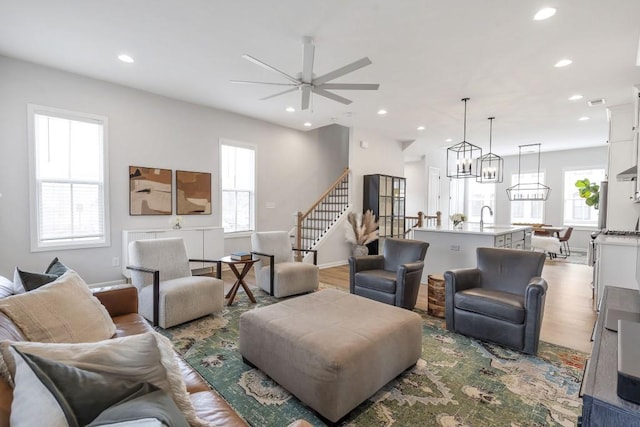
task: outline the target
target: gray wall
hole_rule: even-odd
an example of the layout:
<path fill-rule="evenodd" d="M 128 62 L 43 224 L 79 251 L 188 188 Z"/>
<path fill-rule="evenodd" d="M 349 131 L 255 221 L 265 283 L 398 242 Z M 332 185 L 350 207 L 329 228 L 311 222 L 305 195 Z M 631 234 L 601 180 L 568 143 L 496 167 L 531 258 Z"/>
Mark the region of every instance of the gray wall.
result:
<path fill-rule="evenodd" d="M 540 170 L 545 173 L 545 184 L 551 188 L 549 199 L 545 202 L 544 223 L 559 226 L 563 226 L 563 172 L 566 170 L 586 168 L 607 168 L 607 145 L 601 147 L 549 152 L 542 152 L 540 158 Z M 504 182 L 496 186 L 496 224 L 510 224 L 510 207 L 511 203 L 506 196 L 506 188 L 511 186 L 511 173 L 518 173 L 518 156 L 505 156 L 505 165 Z M 570 242 L 571 247 L 586 251 L 590 240 L 589 236 L 596 228 L 576 227 L 573 232 Z M 537 160 L 536 155 L 527 154 L 526 161 L 524 155 L 521 164 L 521 172 L 537 172 Z"/>
<path fill-rule="evenodd" d="M 125 229 L 168 228 L 168 217 L 128 216 L 128 167 L 132 165 L 208 172 L 212 173 L 213 215 L 186 217 L 186 226 L 220 226 L 218 151 L 219 139 L 225 138 L 257 145 L 257 230 L 291 229 L 293 222 L 293 212 L 307 209 L 348 165 L 349 130 L 337 125 L 309 132 L 301 132 L 224 111 L 179 101 L 118 85 L 0 56 L 0 191 L 0 275 L 11 277 L 16 266 L 31 271 L 42 271 L 54 256 L 59 256 L 64 263 L 73 268 L 90 284 L 121 279 L 120 267 L 112 267 L 112 257 L 121 257 L 121 231 Z M 31 253 L 29 246 L 29 215 L 27 137 L 27 103 L 36 104 L 107 116 L 109 120 L 109 154 L 111 247 Z M 249 240 L 247 236 L 237 239 L 227 239 L 224 249 L 248 248 Z M 273 208 L 265 208 L 267 203 L 274 204 Z"/>

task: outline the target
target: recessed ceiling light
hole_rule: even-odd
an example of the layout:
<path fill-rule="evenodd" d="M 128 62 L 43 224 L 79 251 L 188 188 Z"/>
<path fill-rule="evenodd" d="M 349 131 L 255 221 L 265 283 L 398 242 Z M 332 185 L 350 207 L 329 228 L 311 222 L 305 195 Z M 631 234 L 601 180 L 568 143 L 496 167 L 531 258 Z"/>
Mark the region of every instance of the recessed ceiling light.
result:
<path fill-rule="evenodd" d="M 577 120 L 582 121 L 586 121 L 590 119 L 590 117 L 584 116 L 582 117 L 581 117 Z"/>
<path fill-rule="evenodd" d="M 417 130 L 421 131 L 425 130 L 425 127 L 424 126 L 420 126 L 416 128 L 418 129 Z"/>
<path fill-rule="evenodd" d="M 313 124 L 309 122 L 305 122 L 304 125 L 306 127 L 311 127 L 312 125 Z"/>
<path fill-rule="evenodd" d="M 572 60 L 568 59 L 563 59 L 559 61 L 553 66 L 559 68 L 568 66 L 569 65 L 572 63 Z"/>
<path fill-rule="evenodd" d="M 383 109 L 379 109 L 381 110 L 378 110 L 377 114 L 380 115 L 385 115 L 387 114 L 387 110 Z"/>
<path fill-rule="evenodd" d="M 576 94 L 569 97 L 568 100 L 573 101 L 579 100 L 583 98 L 583 96 L 579 94 Z"/>
<path fill-rule="evenodd" d="M 134 59 L 130 56 L 126 54 L 120 54 L 119 56 L 118 54 L 118 59 L 123 62 L 128 63 L 134 63 Z"/>
<path fill-rule="evenodd" d="M 556 9 L 554 8 L 548 7 L 540 10 L 534 15 L 534 20 L 538 21 L 547 19 L 555 15 L 556 11 Z"/>
<path fill-rule="evenodd" d="M 286 110 L 288 112 L 295 112 L 295 108 L 291 107 L 287 107 Z"/>
<path fill-rule="evenodd" d="M 450 138 L 448 138 L 444 141 L 447 142 L 451 142 L 454 141 Z"/>

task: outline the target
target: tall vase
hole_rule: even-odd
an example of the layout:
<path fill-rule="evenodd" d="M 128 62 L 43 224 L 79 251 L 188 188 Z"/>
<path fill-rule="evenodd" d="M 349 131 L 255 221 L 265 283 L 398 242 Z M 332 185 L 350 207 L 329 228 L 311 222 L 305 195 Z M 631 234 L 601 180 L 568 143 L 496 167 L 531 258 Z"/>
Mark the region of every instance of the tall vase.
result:
<path fill-rule="evenodd" d="M 367 256 L 369 251 L 367 246 L 365 245 L 355 245 L 353 251 L 353 256 Z"/>

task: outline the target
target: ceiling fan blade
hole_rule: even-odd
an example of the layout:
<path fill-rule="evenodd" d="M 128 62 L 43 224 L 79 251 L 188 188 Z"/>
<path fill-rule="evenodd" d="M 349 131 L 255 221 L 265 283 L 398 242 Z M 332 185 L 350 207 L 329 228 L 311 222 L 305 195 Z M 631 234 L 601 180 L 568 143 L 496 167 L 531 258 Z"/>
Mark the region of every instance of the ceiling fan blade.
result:
<path fill-rule="evenodd" d="M 321 96 L 328 98 L 346 105 L 348 105 L 352 103 L 352 101 L 350 100 L 322 89 L 317 87 L 313 87 L 313 92 Z"/>
<path fill-rule="evenodd" d="M 302 76 L 302 81 L 309 83 L 312 81 L 313 75 L 313 68 L 315 47 L 313 44 L 313 39 L 310 37 L 303 37 L 304 45 L 303 55 Z"/>
<path fill-rule="evenodd" d="M 302 87 L 302 93 L 301 110 L 305 110 L 309 108 L 310 99 L 311 91 L 311 87 L 310 85 L 306 85 Z"/>
<path fill-rule="evenodd" d="M 281 75 L 294 83 L 298 84 L 299 80 L 273 67 L 247 54 L 242 55 L 242 57 L 247 60 L 266 69 L 277 73 Z"/>
<path fill-rule="evenodd" d="M 315 87 L 318 87 L 322 89 L 331 90 L 378 90 L 380 84 L 370 84 L 348 83 L 326 83 Z"/>
<path fill-rule="evenodd" d="M 371 60 L 367 57 L 364 58 L 330 72 L 313 80 L 314 85 L 320 85 L 324 83 L 335 79 L 351 72 L 355 71 L 368 65 L 372 64 Z"/>
<path fill-rule="evenodd" d="M 281 95 L 295 91 L 299 88 L 296 85 L 296 87 L 280 92 L 277 93 L 263 98 L 260 98 L 261 102 L 263 100 L 267 100 Z"/>
<path fill-rule="evenodd" d="M 282 83 L 266 82 L 252 81 L 234 80 L 230 80 L 231 83 L 242 84 L 259 84 L 266 85 L 287 86 L 297 86 L 296 84 L 290 83 Z"/>

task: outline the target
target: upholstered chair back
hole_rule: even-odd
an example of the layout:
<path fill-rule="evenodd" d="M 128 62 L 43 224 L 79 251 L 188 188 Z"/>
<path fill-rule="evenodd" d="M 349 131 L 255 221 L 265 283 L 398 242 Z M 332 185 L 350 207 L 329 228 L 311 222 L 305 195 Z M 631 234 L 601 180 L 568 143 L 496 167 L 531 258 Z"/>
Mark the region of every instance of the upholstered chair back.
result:
<path fill-rule="evenodd" d="M 396 272 L 402 264 L 412 263 L 418 261 L 424 261 L 426 255 L 427 249 L 429 245 L 425 242 L 407 239 L 386 238 L 383 246 L 384 266 L 384 270 Z"/>
<path fill-rule="evenodd" d="M 288 233 L 285 231 L 271 231 L 267 232 L 257 232 L 253 233 L 251 238 L 252 250 L 256 252 L 274 255 L 274 263 L 276 264 L 284 262 L 294 262 L 292 247 Z M 256 271 L 260 271 L 263 266 L 268 266 L 269 264 L 268 259 L 257 262 L 256 265 Z"/>
<path fill-rule="evenodd" d="M 480 271 L 480 282 L 477 287 L 519 294 L 523 294 L 525 289 L 533 277 L 540 277 L 544 264 L 546 255 L 542 252 L 537 252 L 522 250 L 509 250 L 497 248 L 482 247 L 477 249 L 477 267 Z"/>
<path fill-rule="evenodd" d="M 191 271 L 189 265 L 185 244 L 182 238 L 165 238 L 167 239 L 144 240 L 140 240 L 129 243 L 129 260 L 131 265 L 144 267 L 160 271 L 160 281 L 162 282 L 183 277 L 191 276 Z M 152 283 L 152 275 L 132 270 L 131 275 L 132 282 L 139 290 Z"/>

